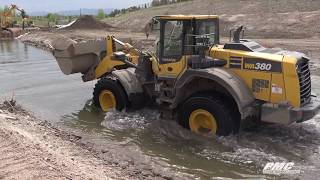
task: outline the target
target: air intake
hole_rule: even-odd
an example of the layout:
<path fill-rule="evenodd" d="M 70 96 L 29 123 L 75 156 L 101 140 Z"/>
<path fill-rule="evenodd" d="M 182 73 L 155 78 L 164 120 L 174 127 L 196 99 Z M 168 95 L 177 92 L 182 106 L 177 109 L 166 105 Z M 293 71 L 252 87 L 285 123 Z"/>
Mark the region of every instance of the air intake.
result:
<path fill-rule="evenodd" d="M 304 57 L 300 60 L 299 60 L 296 66 L 297 72 L 299 78 L 300 88 L 300 96 L 301 106 L 302 106 L 310 102 L 311 98 L 311 77 L 308 60 L 308 59 Z"/>

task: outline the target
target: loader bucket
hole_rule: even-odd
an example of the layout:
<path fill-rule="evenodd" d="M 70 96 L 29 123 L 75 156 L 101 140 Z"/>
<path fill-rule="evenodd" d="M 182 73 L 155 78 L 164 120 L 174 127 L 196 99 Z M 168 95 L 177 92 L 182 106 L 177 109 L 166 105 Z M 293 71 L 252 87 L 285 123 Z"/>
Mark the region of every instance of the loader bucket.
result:
<path fill-rule="evenodd" d="M 62 72 L 67 75 L 76 73 L 80 73 L 85 74 L 91 68 L 99 63 L 102 54 L 105 54 L 106 50 L 106 40 L 95 40 L 83 42 L 77 42 L 68 38 L 62 37 L 52 42 L 52 45 L 54 49 L 53 52 L 54 57 L 55 57 Z"/>

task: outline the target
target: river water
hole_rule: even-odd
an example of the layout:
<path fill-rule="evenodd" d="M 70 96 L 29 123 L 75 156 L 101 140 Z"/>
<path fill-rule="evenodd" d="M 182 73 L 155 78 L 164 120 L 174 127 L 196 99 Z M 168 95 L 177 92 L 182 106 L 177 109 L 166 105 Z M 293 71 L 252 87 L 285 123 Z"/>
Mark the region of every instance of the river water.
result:
<path fill-rule="evenodd" d="M 195 135 L 179 126 L 174 122 L 161 119 L 156 111 L 151 109 L 145 109 L 135 112 L 112 112 L 104 114 L 96 109 L 91 102 L 93 86 L 95 82 L 83 83 L 79 74 L 66 76 L 62 74 L 52 55 L 47 52 L 24 44 L 17 41 L 0 41 L 0 99 L 9 99 L 13 96 L 21 105 L 34 112 L 37 116 L 47 120 L 54 124 L 72 129 L 94 134 L 91 141 L 100 142 L 107 139 L 120 144 L 129 148 L 135 148 L 142 154 L 149 157 L 154 161 L 166 162 L 162 165 L 176 172 L 192 175 L 193 178 L 208 179 L 235 178 L 273 178 L 262 174 L 262 168 L 269 162 L 294 162 L 297 169 L 301 170 L 301 174 L 285 175 L 288 178 L 298 177 L 302 179 L 318 179 L 320 164 L 320 132 L 319 115 L 307 122 L 288 126 L 270 125 L 242 130 L 238 135 L 220 138 L 206 138 Z M 316 93 L 320 93 L 320 77 L 313 75 L 313 87 Z"/>

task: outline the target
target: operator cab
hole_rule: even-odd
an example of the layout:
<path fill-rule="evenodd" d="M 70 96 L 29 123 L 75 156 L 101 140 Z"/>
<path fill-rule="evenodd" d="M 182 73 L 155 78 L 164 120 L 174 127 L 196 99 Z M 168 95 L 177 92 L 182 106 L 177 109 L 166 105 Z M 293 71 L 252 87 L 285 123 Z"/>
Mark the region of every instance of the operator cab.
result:
<path fill-rule="evenodd" d="M 157 16 L 153 18 L 153 26 L 154 30 L 158 30 L 158 37 L 156 43 L 156 53 L 160 64 L 164 64 L 171 63 L 179 61 L 184 57 L 190 55 L 199 55 L 204 54 L 205 50 L 214 45 L 215 44 L 219 44 L 219 23 L 218 16 L 212 15 L 199 15 L 195 16 L 179 15 L 167 15 L 165 16 Z"/>

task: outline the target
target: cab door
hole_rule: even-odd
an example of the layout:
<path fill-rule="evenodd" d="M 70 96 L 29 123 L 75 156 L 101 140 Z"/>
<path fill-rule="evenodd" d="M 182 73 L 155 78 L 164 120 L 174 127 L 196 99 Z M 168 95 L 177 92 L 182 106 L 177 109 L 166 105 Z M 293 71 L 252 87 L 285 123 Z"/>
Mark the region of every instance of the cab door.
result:
<path fill-rule="evenodd" d="M 178 20 L 166 20 L 161 22 L 160 31 L 160 41 L 157 46 L 157 52 L 159 59 L 159 66 L 158 77 L 169 78 L 176 78 L 187 68 L 186 59 L 183 52 L 184 50 L 184 42 L 185 32 L 184 21 Z"/>

